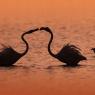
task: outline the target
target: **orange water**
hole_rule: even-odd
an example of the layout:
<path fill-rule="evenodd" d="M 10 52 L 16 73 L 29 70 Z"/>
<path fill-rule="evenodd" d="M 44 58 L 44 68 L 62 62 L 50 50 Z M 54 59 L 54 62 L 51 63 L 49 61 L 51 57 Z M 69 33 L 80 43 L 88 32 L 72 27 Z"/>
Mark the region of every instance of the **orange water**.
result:
<path fill-rule="evenodd" d="M 30 46 L 30 49 L 26 56 L 22 58 L 17 62 L 15 67 L 7 67 L 9 68 L 0 67 L 0 95 L 95 95 L 95 75 L 94 77 L 95 71 L 95 59 L 94 54 L 90 49 L 90 48 L 95 47 L 95 15 L 94 11 L 95 9 L 95 5 L 94 7 L 95 1 L 93 0 L 1 0 L 0 3 L 0 43 L 4 43 L 3 44 L 12 46 L 17 52 L 22 52 L 25 48 L 25 46 L 20 38 L 21 34 L 26 31 L 37 27 L 46 26 L 50 26 L 53 31 L 54 35 L 54 39 L 52 45 L 52 50 L 55 54 L 56 53 L 62 48 L 64 44 L 69 43 L 71 43 L 81 48 L 81 52 L 89 59 L 86 61 L 80 62 L 81 66 L 73 68 L 59 66 L 63 64 L 65 64 L 60 62 L 54 58 L 50 56 L 47 50 L 47 46 L 50 36 L 48 33 L 39 31 L 34 33 L 28 36 L 27 34 L 26 38 Z M 1 46 L 0 46 L 1 49 L 3 47 Z"/>

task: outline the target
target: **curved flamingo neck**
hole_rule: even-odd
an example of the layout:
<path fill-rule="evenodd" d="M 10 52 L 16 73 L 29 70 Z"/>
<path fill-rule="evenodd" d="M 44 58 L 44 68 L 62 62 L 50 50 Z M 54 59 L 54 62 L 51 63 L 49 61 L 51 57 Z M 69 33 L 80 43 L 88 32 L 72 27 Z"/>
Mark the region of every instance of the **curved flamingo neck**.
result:
<path fill-rule="evenodd" d="M 28 35 L 28 32 L 26 32 L 22 34 L 21 39 L 25 42 L 26 46 L 26 50 L 22 53 L 22 56 L 26 54 L 28 52 L 29 46 L 27 42 L 24 37 L 27 33 Z"/>
<path fill-rule="evenodd" d="M 51 56 L 55 57 L 55 54 L 53 54 L 50 47 L 51 47 L 51 44 L 53 40 L 53 35 L 52 31 L 48 31 L 51 35 L 51 36 L 48 46 L 48 52 L 49 52 Z"/>

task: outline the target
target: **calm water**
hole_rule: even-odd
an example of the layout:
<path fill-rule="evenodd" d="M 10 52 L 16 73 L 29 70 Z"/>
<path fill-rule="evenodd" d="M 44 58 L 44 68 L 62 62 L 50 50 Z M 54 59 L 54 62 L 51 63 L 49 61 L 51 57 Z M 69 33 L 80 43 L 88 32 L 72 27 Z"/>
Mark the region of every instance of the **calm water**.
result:
<path fill-rule="evenodd" d="M 18 52 L 22 52 L 25 50 L 25 46 L 21 39 L 20 38 L 21 34 L 30 29 L 37 28 L 35 27 L 50 26 L 53 31 L 54 35 L 54 39 L 51 47 L 53 52 L 56 54 L 65 44 L 69 43 L 73 44 L 77 46 L 81 49 L 81 53 L 85 55 L 88 59 L 87 61 L 80 62 L 81 66 L 80 66 L 73 68 L 61 66 L 63 63 L 50 56 L 47 50 L 47 47 L 50 36 L 48 33 L 39 31 L 34 33 L 30 35 L 27 35 L 26 38 L 30 46 L 29 52 L 22 58 L 16 63 L 14 67 L 10 67 L 6 68 L 4 67 L 0 67 L 0 95 L 95 95 L 95 89 L 94 91 L 95 85 L 95 55 L 91 50 L 90 52 L 90 48 L 95 47 L 95 14 L 94 12 L 95 8 L 94 6 L 95 2 L 92 0 L 87 0 L 85 3 L 85 0 L 81 1 L 82 0 L 70 0 L 72 1 L 66 0 L 45 0 L 47 1 L 39 0 L 40 1 L 34 0 L 35 1 L 27 0 L 10 0 L 5 2 L 5 0 L 1 0 L 0 3 L 0 13 L 1 11 L 0 18 L 0 43 L 11 46 Z M 2 45 L 0 45 L 1 50 L 2 49 Z"/>

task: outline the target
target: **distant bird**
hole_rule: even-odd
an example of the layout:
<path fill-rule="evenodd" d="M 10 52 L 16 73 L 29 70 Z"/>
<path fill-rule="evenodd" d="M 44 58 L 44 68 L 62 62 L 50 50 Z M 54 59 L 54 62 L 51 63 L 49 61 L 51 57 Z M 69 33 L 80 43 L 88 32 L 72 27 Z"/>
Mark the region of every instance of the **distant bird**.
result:
<path fill-rule="evenodd" d="M 79 64 L 77 63 L 83 60 L 87 60 L 85 56 L 83 56 L 79 51 L 79 47 L 78 49 L 75 45 L 71 45 L 69 44 L 65 45 L 60 51 L 59 53 L 55 54 L 53 54 L 50 48 L 53 38 L 53 34 L 50 28 L 46 27 L 41 27 L 40 30 L 44 30 L 50 33 L 51 34 L 51 38 L 48 45 L 48 51 L 50 55 L 56 58 L 60 61 L 66 63 L 67 66 L 76 66 Z"/>
<path fill-rule="evenodd" d="M 90 49 L 95 53 L 95 48 Z"/>
<path fill-rule="evenodd" d="M 23 56 L 28 52 L 29 46 L 27 42 L 24 38 L 25 35 L 28 34 L 32 33 L 33 32 L 39 30 L 37 29 L 33 29 L 35 30 L 31 30 L 26 32 L 21 35 L 21 39 L 23 40 L 26 45 L 26 49 L 23 53 L 19 53 L 15 51 L 12 47 L 9 46 L 9 47 L 4 46 L 3 50 L 0 52 L 0 66 L 11 66 L 16 62 Z"/>

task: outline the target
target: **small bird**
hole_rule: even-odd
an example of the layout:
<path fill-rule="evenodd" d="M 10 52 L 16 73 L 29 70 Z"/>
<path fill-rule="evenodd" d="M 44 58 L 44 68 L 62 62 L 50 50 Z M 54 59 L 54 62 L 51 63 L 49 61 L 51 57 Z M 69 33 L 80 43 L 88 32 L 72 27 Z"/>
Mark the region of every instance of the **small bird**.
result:
<path fill-rule="evenodd" d="M 90 49 L 95 53 L 95 48 Z"/>
<path fill-rule="evenodd" d="M 38 30 L 38 27 L 37 29 L 31 30 L 26 32 L 21 35 L 21 38 L 24 42 L 26 44 L 26 48 L 24 52 L 23 53 L 19 53 L 15 51 L 12 47 L 8 46 L 10 47 L 4 46 L 4 47 L 2 51 L 0 53 L 0 66 L 4 66 L 8 67 L 6 66 L 11 66 L 15 63 L 28 52 L 29 48 L 29 46 L 27 42 L 24 38 L 25 35 L 28 34 L 32 33 L 33 32 Z"/>
<path fill-rule="evenodd" d="M 63 47 L 60 51 L 59 53 L 55 54 L 53 54 L 50 47 L 53 39 L 53 34 L 50 28 L 48 27 L 41 27 L 40 30 L 44 30 L 50 33 L 51 37 L 48 45 L 48 50 L 49 54 L 55 58 L 56 58 L 60 61 L 66 63 L 67 66 L 77 66 L 79 62 L 83 60 L 87 60 L 88 59 L 79 52 L 80 49 L 74 45 L 67 44 L 64 46 Z"/>

